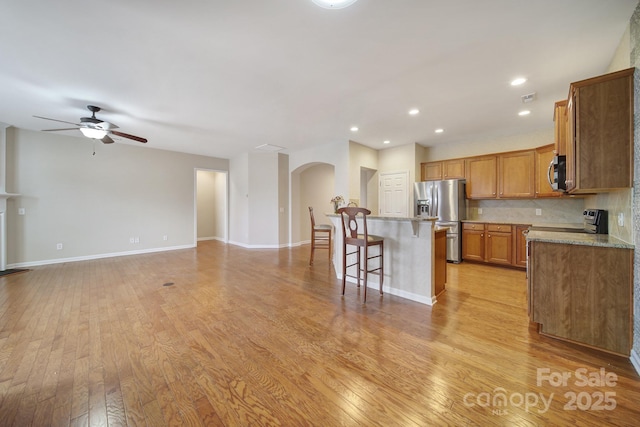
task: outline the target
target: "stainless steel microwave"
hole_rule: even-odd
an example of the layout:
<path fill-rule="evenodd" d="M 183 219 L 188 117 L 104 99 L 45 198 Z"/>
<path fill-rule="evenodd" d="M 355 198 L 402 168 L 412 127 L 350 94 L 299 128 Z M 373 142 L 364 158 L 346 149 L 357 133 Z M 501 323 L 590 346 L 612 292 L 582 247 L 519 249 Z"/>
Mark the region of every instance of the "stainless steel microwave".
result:
<path fill-rule="evenodd" d="M 547 176 L 549 184 L 553 191 L 565 192 L 567 188 L 566 183 L 566 156 L 562 155 L 555 155 L 549 165 Z"/>

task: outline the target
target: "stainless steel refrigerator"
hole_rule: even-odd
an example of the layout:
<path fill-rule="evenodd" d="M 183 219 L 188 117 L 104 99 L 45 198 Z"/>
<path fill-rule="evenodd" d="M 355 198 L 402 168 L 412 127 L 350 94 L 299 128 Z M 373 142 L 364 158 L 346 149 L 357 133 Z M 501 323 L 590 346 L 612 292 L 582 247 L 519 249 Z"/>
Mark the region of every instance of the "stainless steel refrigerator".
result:
<path fill-rule="evenodd" d="M 466 219 L 465 180 L 444 180 L 440 181 L 432 181 L 416 182 L 414 188 L 415 216 L 432 217 L 437 217 L 436 226 L 448 227 L 447 236 L 447 260 L 458 263 L 462 260 L 462 233 L 460 221 Z"/>

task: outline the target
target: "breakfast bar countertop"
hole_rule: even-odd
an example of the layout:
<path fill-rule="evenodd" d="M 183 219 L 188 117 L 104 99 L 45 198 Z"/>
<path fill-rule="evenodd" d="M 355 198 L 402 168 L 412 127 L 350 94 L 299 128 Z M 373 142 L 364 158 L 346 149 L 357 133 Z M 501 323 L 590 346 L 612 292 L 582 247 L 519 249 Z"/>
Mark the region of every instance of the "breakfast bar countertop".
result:
<path fill-rule="evenodd" d="M 367 220 L 377 220 L 400 221 L 429 221 L 434 222 L 438 220 L 438 217 L 406 217 L 383 216 L 373 215 L 367 215 Z M 340 217 L 340 214 L 336 213 L 324 213 L 328 217 Z"/>

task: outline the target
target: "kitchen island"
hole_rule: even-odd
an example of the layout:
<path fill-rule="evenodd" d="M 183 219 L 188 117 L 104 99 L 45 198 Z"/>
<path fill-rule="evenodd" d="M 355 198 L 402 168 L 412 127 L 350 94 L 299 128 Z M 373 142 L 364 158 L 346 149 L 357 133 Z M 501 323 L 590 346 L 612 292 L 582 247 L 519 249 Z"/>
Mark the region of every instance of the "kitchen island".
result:
<path fill-rule="evenodd" d="M 435 235 L 436 231 L 435 222 L 438 218 L 406 217 L 385 217 L 370 215 L 367 218 L 368 233 L 384 238 L 384 271 L 383 292 L 432 306 L 437 301 L 435 269 Z M 341 219 L 339 214 L 327 214 L 334 227 L 334 241 L 333 262 L 338 279 L 342 280 L 342 268 L 343 236 Z M 379 288 L 379 277 L 371 273 L 368 278 L 368 287 L 376 292 Z M 347 277 L 347 282 L 356 283 L 355 279 Z M 346 292 L 354 292 L 353 288 L 347 287 Z M 374 292 L 371 297 L 378 294 Z M 372 252 L 376 251 L 375 247 Z"/>
<path fill-rule="evenodd" d="M 528 285 L 528 311 L 531 320 L 536 323 L 541 334 L 596 348 L 627 357 L 630 353 L 632 341 L 632 295 L 634 246 L 605 234 L 596 234 L 541 231 L 530 231 L 527 236 L 529 248 Z"/>

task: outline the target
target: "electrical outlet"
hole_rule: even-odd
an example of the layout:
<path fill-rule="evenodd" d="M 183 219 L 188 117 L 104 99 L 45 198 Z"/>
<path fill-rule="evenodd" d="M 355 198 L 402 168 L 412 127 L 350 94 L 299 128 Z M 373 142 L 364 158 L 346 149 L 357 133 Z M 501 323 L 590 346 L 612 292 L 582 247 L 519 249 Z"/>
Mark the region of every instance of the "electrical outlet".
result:
<path fill-rule="evenodd" d="M 617 220 L 619 228 L 620 227 L 624 227 L 624 213 L 622 212 L 621 211 L 618 215 Z"/>
<path fill-rule="evenodd" d="M 63 248 L 63 244 L 61 243 L 57 243 L 56 246 L 56 250 L 62 250 Z"/>
<path fill-rule="evenodd" d="M 537 208 L 535 211 L 536 216 L 541 216 L 542 214 L 542 209 Z"/>
<path fill-rule="evenodd" d="M 164 235 L 163 238 L 164 241 L 167 241 L 168 240 L 168 236 L 166 235 Z"/>
<path fill-rule="evenodd" d="M 478 215 L 482 215 L 483 211 L 483 209 L 481 208 L 477 208 Z"/>
<path fill-rule="evenodd" d="M 18 215 L 25 215 L 25 208 L 18 208 Z"/>
<path fill-rule="evenodd" d="M 136 244 L 140 242 L 140 238 L 139 237 L 135 237 L 135 240 L 134 241 Z"/>
<path fill-rule="evenodd" d="M 129 241 L 131 244 L 135 243 L 135 241 L 134 237 L 130 237 Z"/>

